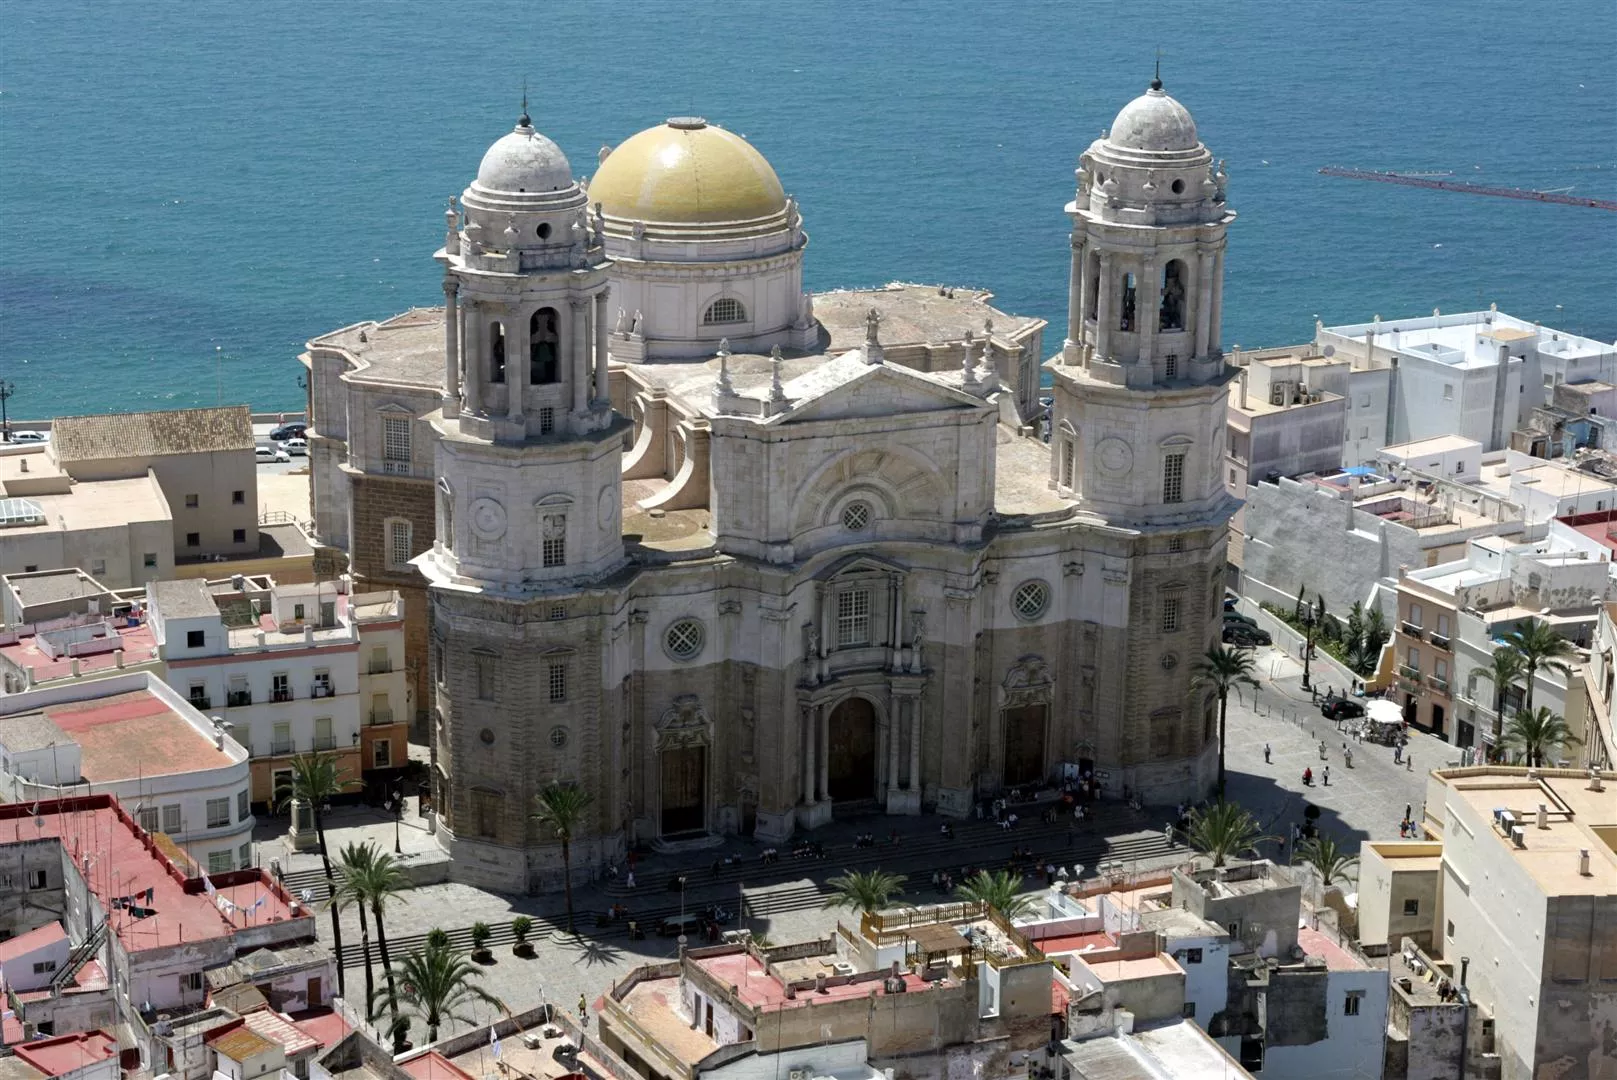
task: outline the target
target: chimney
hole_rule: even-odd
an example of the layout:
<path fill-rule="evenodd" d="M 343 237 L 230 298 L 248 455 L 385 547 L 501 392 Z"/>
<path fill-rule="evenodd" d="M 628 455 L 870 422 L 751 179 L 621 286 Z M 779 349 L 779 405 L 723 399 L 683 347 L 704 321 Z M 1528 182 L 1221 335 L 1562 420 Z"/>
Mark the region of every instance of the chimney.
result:
<path fill-rule="evenodd" d="M 1243 369 L 1241 373 L 1240 382 L 1240 408 L 1245 411 L 1248 406 L 1248 391 L 1249 369 Z"/>
<path fill-rule="evenodd" d="M 1461 956 L 1461 965 L 1459 979 L 1459 984 L 1463 989 L 1467 984 L 1467 977 L 1470 960 L 1470 957 Z"/>
<path fill-rule="evenodd" d="M 119 669 L 124 668 L 124 651 L 122 648 L 114 650 L 115 666 Z"/>
<path fill-rule="evenodd" d="M 1542 830 L 1548 829 L 1549 825 L 1548 818 L 1548 809 L 1546 804 L 1540 802 L 1537 809 L 1537 827 Z"/>
<path fill-rule="evenodd" d="M 19 471 L 26 474 L 29 470 L 27 457 L 21 457 L 19 460 Z"/>
<path fill-rule="evenodd" d="M 304 628 L 304 642 L 307 647 L 313 645 L 313 634 L 314 628 L 313 623 L 305 623 Z"/>
<path fill-rule="evenodd" d="M 815 989 L 816 993 L 823 994 L 827 992 L 826 987 L 826 975 L 822 972 L 817 972 L 815 978 Z"/>
<path fill-rule="evenodd" d="M 71 675 L 76 678 L 80 675 L 80 660 L 76 657 L 72 657 L 70 663 Z"/>
<path fill-rule="evenodd" d="M 1590 849 L 1585 848 L 1579 850 L 1579 874 L 1586 877 L 1592 876 Z"/>

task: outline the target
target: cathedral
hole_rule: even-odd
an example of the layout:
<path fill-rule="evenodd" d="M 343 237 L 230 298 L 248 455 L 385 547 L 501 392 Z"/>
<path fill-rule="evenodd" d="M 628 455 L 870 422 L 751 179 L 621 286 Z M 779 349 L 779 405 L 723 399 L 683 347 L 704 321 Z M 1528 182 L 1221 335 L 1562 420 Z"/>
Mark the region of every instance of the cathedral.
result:
<path fill-rule="evenodd" d="M 413 707 L 430 742 L 438 834 L 459 879 L 511 892 L 553 888 L 562 865 L 556 840 L 530 817 L 536 792 L 550 781 L 575 782 L 592 794 L 588 823 L 571 840 L 575 869 L 621 859 L 629 846 L 697 847 L 736 832 L 778 842 L 847 813 L 967 815 L 978 798 L 1091 770 L 1109 796 L 1169 802 L 1206 796 L 1216 774 L 1216 702 L 1190 684 L 1193 661 L 1217 641 L 1231 499 L 1219 477 L 1231 372 L 1219 350 L 1227 184 L 1185 108 L 1154 81 L 1081 156 L 1072 201 L 1070 308 L 1061 348 L 1043 360 L 1043 322 L 997 311 L 984 291 L 911 284 L 809 295 L 802 287 L 806 223 L 768 161 L 743 138 L 698 117 L 673 118 L 602 151 L 587 181 L 525 115 L 485 153 L 473 181 L 445 212 L 442 306 L 352 325 L 308 343 L 315 531 L 366 587 L 402 588 L 410 605 Z"/>

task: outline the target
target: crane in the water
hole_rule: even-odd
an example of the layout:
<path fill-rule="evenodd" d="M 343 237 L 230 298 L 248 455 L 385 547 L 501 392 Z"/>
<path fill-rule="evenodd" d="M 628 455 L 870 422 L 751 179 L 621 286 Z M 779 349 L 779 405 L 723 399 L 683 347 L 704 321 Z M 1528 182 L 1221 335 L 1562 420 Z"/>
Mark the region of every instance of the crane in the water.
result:
<path fill-rule="evenodd" d="M 1321 175 L 1332 176 L 1483 195 L 1487 195 L 1533 201 L 1590 207 L 1617 212 L 1617 201 L 1592 198 L 1569 194 L 1570 189 L 1548 191 L 1514 188 L 1503 188 L 1446 179 L 1437 179 L 1427 175 L 1370 171 L 1329 166 L 1319 169 Z"/>

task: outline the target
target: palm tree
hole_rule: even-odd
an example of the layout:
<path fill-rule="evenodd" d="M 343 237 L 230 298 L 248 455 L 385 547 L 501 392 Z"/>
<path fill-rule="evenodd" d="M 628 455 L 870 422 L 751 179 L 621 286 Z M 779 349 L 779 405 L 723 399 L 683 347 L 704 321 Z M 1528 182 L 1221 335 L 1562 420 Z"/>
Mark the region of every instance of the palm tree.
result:
<path fill-rule="evenodd" d="M 335 896 L 337 888 L 324 834 L 323 808 L 331 798 L 342 793 L 349 785 L 336 755 L 317 752 L 295 756 L 290 763 L 290 779 L 274 792 L 278 809 L 283 809 L 296 801 L 308 806 L 316 833 L 324 871 L 330 893 Z M 338 956 L 337 969 L 338 994 L 345 997 L 345 976 L 341 960 L 342 944 L 339 907 L 331 904 L 330 910 L 332 923 L 334 952 Z"/>
<path fill-rule="evenodd" d="M 1358 865 L 1360 857 L 1351 854 L 1332 837 L 1321 832 L 1316 837 L 1306 840 L 1299 844 L 1294 854 L 1294 862 L 1312 869 L 1319 877 L 1326 889 L 1334 884 L 1347 884 L 1353 877 L 1348 873 Z"/>
<path fill-rule="evenodd" d="M 1506 637 L 1507 644 L 1520 654 L 1525 668 L 1525 710 L 1533 711 L 1535 677 L 1540 669 L 1570 676 L 1570 667 L 1566 661 L 1575 655 L 1573 645 L 1548 624 L 1532 618 L 1525 625 L 1519 626 Z"/>
<path fill-rule="evenodd" d="M 1520 750 L 1529 766 L 1542 767 L 1548 754 L 1567 745 L 1579 744 L 1581 740 L 1573 734 L 1564 717 L 1541 706 L 1534 711 L 1518 710 L 1503 734 L 1503 747 L 1514 750 Z"/>
<path fill-rule="evenodd" d="M 477 984 L 483 973 L 459 952 L 446 945 L 428 944 L 420 951 L 408 955 L 392 966 L 388 987 L 378 990 L 379 1001 L 370 1002 L 372 1016 L 380 1011 L 379 1005 L 385 1004 L 394 1011 L 402 1008 L 419 1016 L 427 1026 L 427 1043 L 437 1042 L 439 1026 L 446 1021 L 470 1022 L 473 1018 L 463 1010 L 472 1003 L 480 1001 L 504 1009 L 501 1001 Z"/>
<path fill-rule="evenodd" d="M 1256 689 L 1260 685 L 1252 675 L 1253 661 L 1250 653 L 1220 645 L 1208 650 L 1193 666 L 1192 690 L 1213 687 L 1219 700 L 1219 745 L 1217 787 L 1218 794 L 1221 799 L 1225 790 L 1225 760 L 1227 740 L 1227 700 L 1231 689 L 1244 684 Z"/>
<path fill-rule="evenodd" d="M 368 1003 L 374 996 L 374 980 L 369 949 L 369 930 L 365 899 L 359 886 L 360 879 L 375 854 L 374 846 L 368 843 L 363 845 L 349 843 L 340 851 L 337 872 L 337 883 L 328 902 L 334 910 L 340 910 L 352 907 L 357 908 L 362 936 L 366 997 Z"/>
<path fill-rule="evenodd" d="M 1191 844 L 1212 857 L 1214 867 L 1222 867 L 1231 855 L 1255 853 L 1257 844 L 1273 838 L 1262 835 L 1258 824 L 1250 813 L 1238 805 L 1221 800 L 1206 809 L 1193 809 L 1190 814 L 1190 826 L 1185 835 Z"/>
<path fill-rule="evenodd" d="M 1027 913 L 1034 904 L 1033 898 L 1022 894 L 1020 878 L 1007 871 L 999 871 L 992 874 L 985 870 L 979 870 L 956 887 L 955 894 L 960 899 L 982 903 L 996 910 L 1007 920 L 1013 920 Z"/>
<path fill-rule="evenodd" d="M 354 872 L 350 881 L 345 883 L 359 900 L 363 919 L 364 908 L 368 907 L 376 927 L 380 953 L 391 996 L 394 976 L 384 922 L 384 913 L 387 906 L 400 898 L 398 894 L 413 887 L 413 883 L 406 875 L 399 859 L 393 854 L 379 852 L 373 844 L 367 843 L 368 859 Z M 396 997 L 390 996 L 395 1018 L 397 1014 Z M 367 955 L 367 976 L 369 976 L 369 964 Z M 368 995 L 374 992 L 368 988 Z"/>
<path fill-rule="evenodd" d="M 535 797 L 535 808 L 529 817 L 543 826 L 549 826 L 561 844 L 564 867 L 564 884 L 569 933 L 574 933 L 574 913 L 570 874 L 570 845 L 575 831 L 584 820 L 587 809 L 593 801 L 593 797 L 575 784 L 551 781 Z"/>
<path fill-rule="evenodd" d="M 903 893 L 902 884 L 906 880 L 904 876 L 888 873 L 878 868 L 868 871 L 845 870 L 842 875 L 828 879 L 827 883 L 835 890 L 822 906 L 823 909 L 842 908 L 865 913 L 874 912 L 886 907 L 892 897 Z"/>
<path fill-rule="evenodd" d="M 1500 753 L 1503 747 L 1503 734 L 1505 719 L 1505 700 L 1509 691 L 1522 677 L 1526 670 L 1522 655 L 1512 645 L 1497 646 L 1493 651 L 1490 666 L 1476 669 L 1476 674 L 1490 681 L 1494 689 L 1495 720 L 1493 726 L 1493 745 L 1495 754 Z"/>

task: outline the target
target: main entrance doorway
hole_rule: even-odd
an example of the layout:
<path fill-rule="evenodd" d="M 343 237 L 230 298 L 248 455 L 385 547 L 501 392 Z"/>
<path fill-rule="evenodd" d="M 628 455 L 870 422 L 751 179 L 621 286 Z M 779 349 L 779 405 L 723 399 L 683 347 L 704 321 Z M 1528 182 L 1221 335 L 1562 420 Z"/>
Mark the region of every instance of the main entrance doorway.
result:
<path fill-rule="evenodd" d="M 665 750 L 661 755 L 662 803 L 662 835 L 705 830 L 705 781 L 706 747 L 699 745 Z"/>
<path fill-rule="evenodd" d="M 1004 710 L 1004 785 L 1017 786 L 1043 781 L 1045 775 L 1045 736 L 1048 705 L 1034 704 Z"/>
<path fill-rule="evenodd" d="M 856 800 L 873 798 L 876 790 L 876 715 L 874 706 L 867 698 L 851 697 L 837 706 L 829 717 L 827 773 L 828 793 L 833 800 Z"/>

